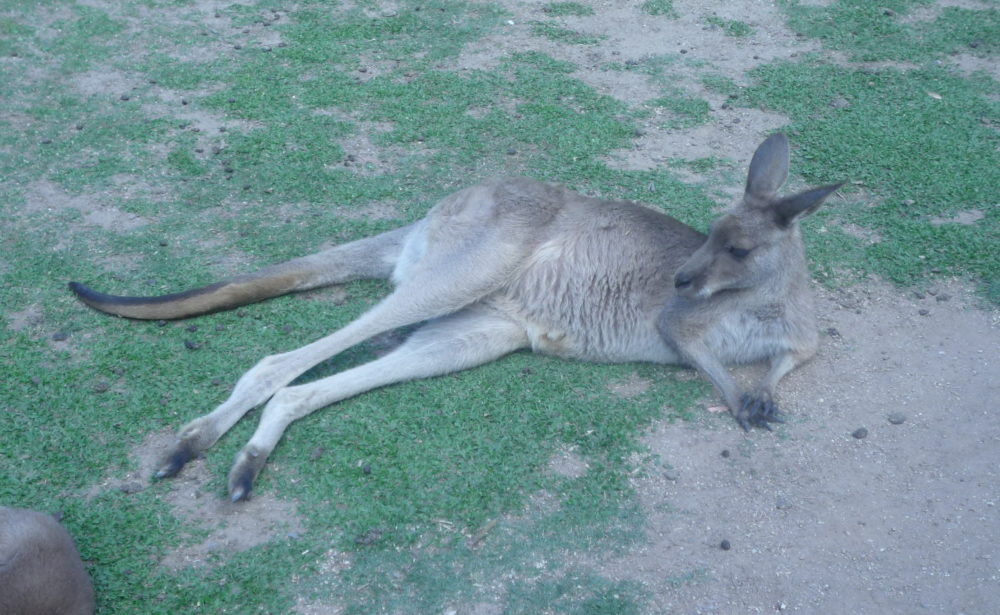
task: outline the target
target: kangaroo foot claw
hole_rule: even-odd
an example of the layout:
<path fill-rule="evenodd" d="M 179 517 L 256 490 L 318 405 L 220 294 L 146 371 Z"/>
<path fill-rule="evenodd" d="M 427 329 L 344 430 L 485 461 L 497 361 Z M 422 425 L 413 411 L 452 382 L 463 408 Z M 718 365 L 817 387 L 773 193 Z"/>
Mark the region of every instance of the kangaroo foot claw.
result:
<path fill-rule="evenodd" d="M 776 404 L 769 397 L 753 396 L 745 394 L 740 398 L 740 407 L 734 414 L 739 425 L 747 432 L 752 427 L 758 427 L 773 431 L 769 423 L 783 423 L 784 419 Z"/>
<path fill-rule="evenodd" d="M 250 449 L 245 449 L 238 454 L 229 476 L 228 488 L 231 502 L 248 501 L 252 490 L 254 481 L 263 467 L 267 456 Z"/>
<path fill-rule="evenodd" d="M 185 440 L 181 440 L 175 446 L 173 450 L 166 458 L 159 469 L 154 475 L 154 479 L 161 479 L 174 477 L 179 473 L 186 463 L 195 457 L 197 453 L 191 443 Z"/>

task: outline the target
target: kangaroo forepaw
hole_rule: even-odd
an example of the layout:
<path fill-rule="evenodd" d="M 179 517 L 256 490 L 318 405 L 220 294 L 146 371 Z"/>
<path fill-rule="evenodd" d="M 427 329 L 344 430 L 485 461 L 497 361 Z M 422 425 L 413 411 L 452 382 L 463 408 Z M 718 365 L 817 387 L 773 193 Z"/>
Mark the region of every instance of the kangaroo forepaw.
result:
<path fill-rule="evenodd" d="M 166 457 L 159 468 L 155 473 L 153 478 L 157 479 L 170 478 L 175 476 L 179 473 L 186 463 L 197 456 L 198 452 L 195 446 L 189 440 L 183 439 L 176 444 L 171 452 Z"/>
<path fill-rule="evenodd" d="M 760 427 L 772 431 L 770 423 L 784 423 L 782 414 L 770 396 L 744 394 L 740 399 L 739 408 L 733 413 L 740 427 L 747 431 L 752 427 Z"/>
<path fill-rule="evenodd" d="M 238 453 L 236 460 L 230 472 L 228 486 L 231 502 L 245 501 L 249 499 L 254 481 L 266 462 L 266 455 L 260 453 L 255 450 L 247 448 Z"/>

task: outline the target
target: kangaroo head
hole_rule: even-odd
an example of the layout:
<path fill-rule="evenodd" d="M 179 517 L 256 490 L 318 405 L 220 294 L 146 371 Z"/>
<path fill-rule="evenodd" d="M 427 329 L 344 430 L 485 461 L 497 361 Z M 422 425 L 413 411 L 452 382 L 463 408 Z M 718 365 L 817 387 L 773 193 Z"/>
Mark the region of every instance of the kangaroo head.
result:
<path fill-rule="evenodd" d="M 675 273 L 675 287 L 679 295 L 694 299 L 706 299 L 722 291 L 760 287 L 775 279 L 786 279 L 797 271 L 805 272 L 803 249 L 797 221 L 811 213 L 841 184 L 830 185 L 781 198 L 777 197 L 777 192 L 787 179 L 789 164 L 788 140 L 783 134 L 775 134 L 764 141 L 757 149 L 750 164 L 745 192 L 741 202 L 714 222 L 705 242 Z"/>

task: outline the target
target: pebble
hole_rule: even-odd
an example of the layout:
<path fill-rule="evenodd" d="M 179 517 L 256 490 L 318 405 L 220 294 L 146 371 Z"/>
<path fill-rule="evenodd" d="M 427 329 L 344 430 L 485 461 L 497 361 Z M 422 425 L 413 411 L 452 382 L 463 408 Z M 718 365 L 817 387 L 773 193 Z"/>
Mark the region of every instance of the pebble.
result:
<path fill-rule="evenodd" d="M 862 439 L 866 438 L 868 434 L 868 430 L 863 427 L 857 429 L 851 434 L 854 438 L 858 439 Z"/>
<path fill-rule="evenodd" d="M 64 341 L 68 338 L 68 334 L 63 331 L 58 331 L 53 333 L 51 337 L 52 341 Z"/>
<path fill-rule="evenodd" d="M 918 314 L 922 315 L 923 316 L 927 316 L 930 314 L 930 310 L 929 310 L 925 308 L 923 309 L 918 310 Z"/>
<path fill-rule="evenodd" d="M 721 456 L 724 458 L 726 458 L 730 457 L 730 451 L 727 449 L 723 449 L 721 452 Z"/>
<path fill-rule="evenodd" d="M 200 348 L 200 344 L 193 342 L 189 340 L 184 340 L 184 345 L 186 349 L 191 350 L 196 350 Z"/>
<path fill-rule="evenodd" d="M 727 551 L 731 549 L 731 546 L 730 541 L 726 540 L 722 540 L 719 546 L 721 550 Z"/>
<path fill-rule="evenodd" d="M 945 302 L 950 300 L 951 296 L 950 294 L 944 293 L 940 293 L 935 297 L 936 301 L 941 302 Z"/>
<path fill-rule="evenodd" d="M 108 391 L 111 387 L 110 383 L 106 381 L 99 381 L 94 384 L 93 389 L 95 393 L 103 393 Z"/>
<path fill-rule="evenodd" d="M 907 417 L 903 414 L 898 412 L 894 412 L 887 415 L 887 419 L 890 424 L 897 425 L 904 423 Z"/>
<path fill-rule="evenodd" d="M 119 491 L 127 495 L 140 492 L 144 490 L 145 488 L 143 484 L 139 482 L 129 482 L 122 484 L 118 486 Z"/>

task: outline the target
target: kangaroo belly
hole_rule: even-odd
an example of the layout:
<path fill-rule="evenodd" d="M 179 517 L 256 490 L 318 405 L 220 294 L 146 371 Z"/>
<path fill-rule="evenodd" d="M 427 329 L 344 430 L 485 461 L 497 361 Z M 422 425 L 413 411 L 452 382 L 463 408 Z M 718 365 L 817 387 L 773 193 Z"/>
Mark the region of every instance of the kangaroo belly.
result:
<path fill-rule="evenodd" d="M 564 357 L 607 362 L 645 360 L 659 362 L 676 362 L 676 356 L 656 332 L 655 317 L 664 302 L 662 295 L 668 287 L 661 272 L 654 266 L 593 251 L 597 248 L 584 242 L 568 243 L 553 241 L 540 245 L 499 300 L 524 324 L 535 351 Z"/>

